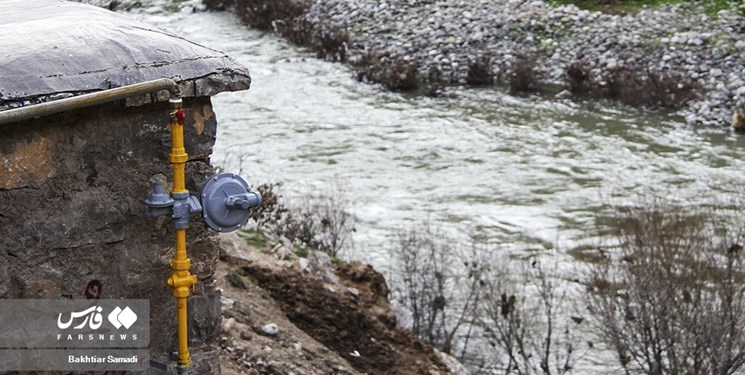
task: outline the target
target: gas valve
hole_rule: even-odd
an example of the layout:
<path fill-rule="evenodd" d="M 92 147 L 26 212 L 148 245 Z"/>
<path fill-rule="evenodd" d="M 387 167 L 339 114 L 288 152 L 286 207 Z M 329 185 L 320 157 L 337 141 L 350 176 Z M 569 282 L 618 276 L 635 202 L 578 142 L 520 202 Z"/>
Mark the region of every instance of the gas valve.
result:
<path fill-rule="evenodd" d="M 152 181 L 152 191 L 144 203 L 148 207 L 147 216 L 152 218 L 169 215 L 173 218 L 173 224 L 176 229 L 182 229 L 187 228 L 191 216 L 195 213 L 202 212 L 203 221 L 212 229 L 219 232 L 231 232 L 246 224 L 250 216 L 250 209 L 261 204 L 262 199 L 260 194 L 251 190 L 247 182 L 239 176 L 231 173 L 222 173 L 210 178 L 204 186 L 199 197 L 191 196 L 186 192 L 169 194 L 165 192 L 161 182 L 157 180 Z"/>
<path fill-rule="evenodd" d="M 173 220 L 174 229 L 183 229 L 188 228 L 191 216 L 202 211 L 202 207 L 197 197 L 190 196 L 188 192 L 172 193 L 169 196 L 164 190 L 162 184 L 159 180 L 152 180 L 152 190 L 148 197 L 144 202 L 148 209 L 147 216 L 151 218 L 170 215 Z"/>
<path fill-rule="evenodd" d="M 164 190 L 161 181 L 157 180 L 151 181 L 152 190 L 148 197 L 144 202 L 147 207 L 147 217 L 154 218 L 160 216 L 169 215 L 171 212 L 171 208 L 174 204 L 174 200 Z"/>
<path fill-rule="evenodd" d="M 202 215 L 205 222 L 211 229 L 220 232 L 231 232 L 246 224 L 250 216 L 250 208 L 255 207 L 261 204 L 262 199 L 260 194 L 251 190 L 247 182 L 239 176 L 232 173 L 223 173 L 210 178 L 203 188 L 200 197 L 203 208 Z"/>

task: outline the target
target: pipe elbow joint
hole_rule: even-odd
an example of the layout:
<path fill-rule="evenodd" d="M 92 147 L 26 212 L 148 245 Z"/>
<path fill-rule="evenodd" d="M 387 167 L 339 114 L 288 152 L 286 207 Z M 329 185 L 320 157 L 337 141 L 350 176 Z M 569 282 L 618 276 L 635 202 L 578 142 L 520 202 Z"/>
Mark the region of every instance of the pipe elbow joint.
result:
<path fill-rule="evenodd" d="M 167 283 L 173 290 L 173 295 L 178 298 L 185 298 L 189 296 L 193 290 L 197 282 L 197 276 L 193 275 L 187 273 L 187 275 L 183 275 L 174 274 L 168 278 Z"/>
<path fill-rule="evenodd" d="M 175 201 L 173 207 L 173 212 L 172 217 L 174 221 L 174 225 L 175 229 L 184 229 L 188 228 L 190 219 L 193 214 L 202 212 L 202 206 L 198 198 L 194 196 L 189 196 L 185 198 L 179 197 L 175 197 Z"/>

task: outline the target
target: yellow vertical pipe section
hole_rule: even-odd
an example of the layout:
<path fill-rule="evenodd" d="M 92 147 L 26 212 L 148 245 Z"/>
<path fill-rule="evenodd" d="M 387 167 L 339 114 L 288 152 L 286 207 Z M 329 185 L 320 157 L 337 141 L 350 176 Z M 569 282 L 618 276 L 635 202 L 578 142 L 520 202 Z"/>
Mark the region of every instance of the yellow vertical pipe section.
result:
<path fill-rule="evenodd" d="M 177 298 L 178 320 L 178 362 L 180 366 L 190 367 L 192 363 L 188 349 L 187 299 L 196 282 L 196 277 L 189 273 L 190 263 L 186 250 L 186 229 L 176 229 L 176 252 L 172 262 L 173 272 L 167 283 L 173 288 L 173 294 Z M 170 114 L 171 122 L 172 147 L 169 157 L 172 166 L 173 180 L 172 196 L 176 199 L 180 196 L 188 198 L 189 193 L 185 185 L 185 163 L 189 159 L 184 147 L 184 136 L 183 130 L 185 115 L 180 98 L 170 99 L 171 110 Z"/>

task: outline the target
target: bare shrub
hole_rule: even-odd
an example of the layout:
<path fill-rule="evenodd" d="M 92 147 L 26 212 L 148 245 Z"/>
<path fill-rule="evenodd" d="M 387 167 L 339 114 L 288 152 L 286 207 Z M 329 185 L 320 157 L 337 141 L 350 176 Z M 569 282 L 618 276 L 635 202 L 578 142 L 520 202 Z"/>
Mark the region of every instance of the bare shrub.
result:
<path fill-rule="evenodd" d="M 676 72 L 657 72 L 649 70 L 640 72 L 626 66 L 619 66 L 609 70 L 603 77 L 605 95 L 632 105 L 646 105 L 654 107 L 678 108 L 687 102 L 697 97 L 703 89 L 699 83 L 687 80 L 684 74 Z"/>
<path fill-rule="evenodd" d="M 571 372 L 576 362 L 582 356 L 577 353 L 580 344 L 576 332 L 577 325 L 583 322 L 584 318 L 571 316 L 566 306 L 567 302 L 568 285 L 555 274 L 548 273 L 538 261 L 533 260 L 531 267 L 523 269 L 522 280 L 514 282 L 514 271 L 509 271 L 506 265 L 500 271 L 491 273 L 488 282 L 487 296 L 483 314 L 484 336 L 494 350 L 495 358 L 492 367 L 501 372 L 513 374 L 565 374 Z"/>
<path fill-rule="evenodd" d="M 284 201 L 279 192 L 282 185 L 281 183 L 267 183 L 256 186 L 254 189 L 261 194 L 262 200 L 262 204 L 251 209 L 251 218 L 261 227 L 273 227 L 284 220 L 283 218 L 290 215 L 289 209 L 285 206 Z"/>
<path fill-rule="evenodd" d="M 413 61 L 408 61 L 402 58 L 398 57 L 393 58 L 386 52 L 379 54 L 371 50 L 363 54 L 355 63 L 358 70 L 358 79 L 361 81 L 367 81 L 380 83 L 390 90 L 397 91 L 409 91 L 418 89 L 421 85 L 421 78 L 419 74 L 419 64 Z"/>
<path fill-rule="evenodd" d="M 348 47 L 350 44 L 350 39 L 349 32 L 345 29 L 322 29 L 319 33 L 320 48 L 319 49 L 319 57 L 336 61 L 346 61 L 347 57 Z"/>
<path fill-rule="evenodd" d="M 530 91 L 535 89 L 537 81 L 536 80 L 536 74 L 535 70 L 536 64 L 536 56 L 520 55 L 512 62 L 512 66 L 508 76 L 508 83 L 511 91 L 514 92 Z"/>
<path fill-rule="evenodd" d="M 427 84 L 423 91 L 425 96 L 431 97 L 435 97 L 439 96 L 442 92 L 442 70 L 438 67 L 431 67 L 427 75 Z"/>
<path fill-rule="evenodd" d="M 666 374 L 735 374 L 742 370 L 745 359 L 745 294 L 741 244 L 729 235 L 733 217 L 739 223 L 743 216 L 705 206 L 689 207 L 677 206 L 655 199 L 619 211 L 617 221 L 617 237 L 621 242 L 618 256 L 605 262 L 592 265 L 588 285 L 588 305 L 597 322 L 598 338 L 617 353 L 618 362 L 627 373 Z"/>
<path fill-rule="evenodd" d="M 313 48 L 320 58 L 336 61 L 345 61 L 348 47 L 351 43 L 349 33 L 346 28 L 324 23 L 313 22 L 304 17 L 310 8 L 311 2 L 306 0 L 226 0 L 222 1 L 214 0 L 209 0 L 208 3 L 213 3 L 212 8 L 216 9 L 233 8 L 241 20 L 250 26 L 264 30 L 271 30 L 297 44 Z"/>
<path fill-rule="evenodd" d="M 302 0 L 274 0 L 270 1 L 264 0 L 232 0 L 231 3 L 240 19 L 247 24 L 258 29 L 271 30 L 278 26 L 281 28 L 288 24 L 292 23 L 293 19 L 305 13 L 308 7 L 308 3 Z"/>
<path fill-rule="evenodd" d="M 279 192 L 281 183 L 259 185 L 257 189 L 262 195 L 263 203 L 251 213 L 259 226 L 265 227 L 275 234 L 285 237 L 294 243 L 323 251 L 334 257 L 339 256 L 340 252 L 352 245 L 352 233 L 354 229 L 354 217 L 350 210 L 351 203 L 347 198 L 339 183 L 323 191 L 313 191 L 307 194 L 291 203 L 287 203 Z"/>
<path fill-rule="evenodd" d="M 571 64 L 565 71 L 565 80 L 571 92 L 577 93 L 586 91 L 590 83 L 590 72 L 589 65 L 586 61 L 578 60 Z"/>
<path fill-rule="evenodd" d="M 473 329 L 476 322 L 484 285 L 483 277 L 487 269 L 486 264 L 480 261 L 477 249 L 473 247 L 467 254 L 457 247 L 453 240 L 433 229 L 428 223 L 400 233 L 397 241 L 392 249 L 392 254 L 400 269 L 396 274 L 399 280 L 394 279 L 393 298 L 410 311 L 412 320 L 412 332 L 444 353 L 455 355 L 462 360 L 468 352 L 469 341 L 473 336 Z"/>
<path fill-rule="evenodd" d="M 492 60 L 490 56 L 482 54 L 478 54 L 473 60 L 469 59 L 468 73 L 466 79 L 467 83 L 474 85 L 481 85 L 493 83 L 493 76 L 491 68 L 491 62 Z"/>
<path fill-rule="evenodd" d="M 532 266 L 516 272 L 513 261 L 497 267 L 488 257 L 494 252 L 474 243 L 466 249 L 427 223 L 400 233 L 392 250 L 393 259 L 398 266 L 391 279 L 393 299 L 410 312 L 411 330 L 421 338 L 443 352 L 452 355 L 473 369 L 487 373 L 535 374 L 561 374 L 570 373 L 579 357 L 575 329 L 585 318 L 570 315 L 566 307 L 567 285 L 555 275 L 548 273 L 535 261 Z"/>

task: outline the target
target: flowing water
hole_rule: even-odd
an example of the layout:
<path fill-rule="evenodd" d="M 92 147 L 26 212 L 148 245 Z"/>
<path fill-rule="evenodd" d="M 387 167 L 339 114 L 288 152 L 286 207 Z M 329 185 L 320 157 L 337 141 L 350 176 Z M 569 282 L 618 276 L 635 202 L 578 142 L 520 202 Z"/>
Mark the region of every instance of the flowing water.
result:
<path fill-rule="evenodd" d="M 622 202 L 642 193 L 653 192 L 681 199 L 705 199 L 733 192 L 745 181 L 742 153 L 745 139 L 723 130 L 688 128 L 679 118 L 634 110 L 600 102 L 577 102 L 537 96 L 509 96 L 500 88 L 473 89 L 453 88 L 442 98 L 415 97 L 386 92 L 377 86 L 356 82 L 350 69 L 342 65 L 315 59 L 313 54 L 266 33 L 245 28 L 231 13 L 192 12 L 190 3 L 171 1 L 133 11 L 137 19 L 159 26 L 198 43 L 224 52 L 249 68 L 254 81 L 250 91 L 220 94 L 212 100 L 220 123 L 212 162 L 231 171 L 241 170 L 250 183 L 283 182 L 288 197 L 340 183 L 350 201 L 357 220 L 354 249 L 343 255 L 348 258 L 360 258 L 384 267 L 391 238 L 397 229 L 430 220 L 452 235 L 464 239 L 468 236 L 486 238 L 513 252 L 556 249 L 563 254 L 590 241 L 597 228 L 595 220 L 609 202 Z"/>

